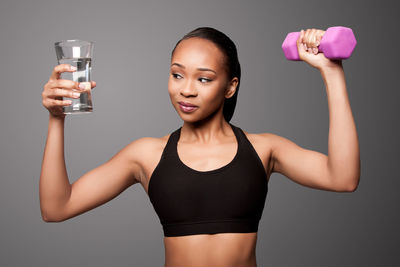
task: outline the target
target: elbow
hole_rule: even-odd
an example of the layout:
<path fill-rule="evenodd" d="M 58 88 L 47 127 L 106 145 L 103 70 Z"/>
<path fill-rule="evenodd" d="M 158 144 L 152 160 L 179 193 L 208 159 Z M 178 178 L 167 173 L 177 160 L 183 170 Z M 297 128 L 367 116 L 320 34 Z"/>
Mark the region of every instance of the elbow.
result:
<path fill-rule="evenodd" d="M 351 171 L 341 172 L 331 176 L 331 179 L 333 191 L 340 192 L 355 192 L 357 189 L 359 184 L 361 173 L 359 168 Z"/>
<path fill-rule="evenodd" d="M 357 190 L 359 184 L 361 173 L 359 168 L 355 173 L 355 175 L 351 177 L 348 181 L 349 181 L 347 185 L 347 192 L 353 192 Z"/>
<path fill-rule="evenodd" d="M 50 223 L 48 222 L 53 222 L 49 217 L 45 216 L 42 215 L 42 220 L 45 222 Z"/>
<path fill-rule="evenodd" d="M 48 213 L 44 212 L 42 212 L 41 215 L 43 221 L 48 223 L 53 222 L 53 223 L 57 222 L 61 222 L 65 220 L 60 216 L 52 216 Z"/>
<path fill-rule="evenodd" d="M 66 208 L 65 206 L 55 205 L 54 202 L 47 202 L 41 201 L 40 203 L 40 207 L 41 217 L 44 222 L 61 222 L 66 220 L 67 218 Z"/>
<path fill-rule="evenodd" d="M 51 218 L 43 216 L 42 215 L 42 220 L 47 223 L 56 223 L 64 221 L 65 220 L 59 219 Z"/>
<path fill-rule="evenodd" d="M 355 192 L 357 190 L 358 186 L 358 182 L 356 183 L 349 183 L 344 191 L 345 192 Z"/>
<path fill-rule="evenodd" d="M 347 167 L 337 168 L 336 168 L 334 172 L 330 171 L 330 178 L 331 184 L 333 191 L 340 192 L 355 192 L 358 188 L 361 175 L 361 163 L 362 162 L 358 161 L 358 164 L 351 165 Z"/>
<path fill-rule="evenodd" d="M 359 183 L 359 176 L 355 177 L 351 178 L 353 179 L 349 179 L 344 183 L 343 183 L 339 186 L 336 188 L 338 192 L 354 192 L 357 190 Z"/>

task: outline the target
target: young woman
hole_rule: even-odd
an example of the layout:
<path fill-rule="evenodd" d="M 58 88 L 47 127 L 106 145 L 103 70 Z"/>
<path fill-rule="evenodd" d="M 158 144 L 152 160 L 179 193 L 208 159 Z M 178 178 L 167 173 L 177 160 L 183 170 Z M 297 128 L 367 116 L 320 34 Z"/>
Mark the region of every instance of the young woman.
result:
<path fill-rule="evenodd" d="M 56 66 L 42 93 L 43 104 L 49 111 L 48 135 L 43 160 L 40 181 L 40 203 L 43 220 L 47 222 L 60 222 L 81 214 L 109 201 L 133 184 L 140 183 L 148 194 L 163 227 L 165 251 L 165 266 L 233 266 L 252 267 L 257 266 L 255 253 L 258 225 L 264 207 L 270 175 L 274 172 L 281 173 L 295 182 L 311 188 L 341 192 L 351 192 L 357 188 L 360 174 L 360 163 L 358 139 L 346 89 L 344 74 L 341 62 L 327 59 L 317 48 L 325 31 L 313 29 L 302 31 L 297 43 L 300 58 L 320 71 L 326 87 L 330 118 L 328 155 L 302 148 L 286 138 L 270 133 L 249 133 L 229 122 L 233 114 L 239 89 L 241 71 L 235 44 L 223 33 L 213 28 L 201 27 L 187 34 L 179 41 L 172 52 L 168 90 L 172 104 L 183 121 L 183 125 L 168 135 L 158 138 L 143 137 L 130 143 L 107 162 L 86 173 L 72 184 L 68 180 L 64 158 L 64 138 L 63 133 L 65 116 L 62 112 L 62 106 L 68 105 L 61 97 L 78 97 L 73 95 L 79 88 L 79 83 L 60 79 L 60 73 L 75 71 L 68 65 L 63 64 Z M 96 87 L 94 80 L 91 86 Z"/>

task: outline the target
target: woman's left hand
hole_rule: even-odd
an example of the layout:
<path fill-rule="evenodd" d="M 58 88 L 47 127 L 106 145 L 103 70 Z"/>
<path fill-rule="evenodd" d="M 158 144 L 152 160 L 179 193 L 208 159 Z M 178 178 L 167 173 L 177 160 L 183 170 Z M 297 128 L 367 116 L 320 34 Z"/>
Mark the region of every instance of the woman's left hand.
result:
<path fill-rule="evenodd" d="M 301 29 L 300 35 L 297 41 L 297 45 L 299 57 L 302 60 L 321 71 L 326 68 L 332 68 L 342 67 L 342 63 L 341 60 L 333 60 L 326 58 L 322 52 L 318 51 L 318 47 L 322 38 L 326 31 L 315 29 L 308 29 L 305 31 Z"/>

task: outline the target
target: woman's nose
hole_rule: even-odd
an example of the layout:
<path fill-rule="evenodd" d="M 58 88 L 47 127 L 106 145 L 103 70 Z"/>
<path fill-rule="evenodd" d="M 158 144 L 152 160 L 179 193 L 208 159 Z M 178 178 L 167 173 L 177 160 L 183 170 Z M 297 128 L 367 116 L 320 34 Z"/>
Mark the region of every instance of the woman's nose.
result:
<path fill-rule="evenodd" d="M 187 81 L 181 88 L 181 93 L 182 95 L 187 97 L 192 96 L 196 96 L 197 94 L 197 89 L 196 89 L 194 84 L 190 81 Z"/>

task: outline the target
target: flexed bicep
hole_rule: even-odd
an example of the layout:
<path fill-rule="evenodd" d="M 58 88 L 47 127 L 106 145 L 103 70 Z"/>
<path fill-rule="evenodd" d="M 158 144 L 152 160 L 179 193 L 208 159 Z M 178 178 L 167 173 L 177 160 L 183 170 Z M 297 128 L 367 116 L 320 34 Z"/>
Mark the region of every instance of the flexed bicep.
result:
<path fill-rule="evenodd" d="M 273 162 L 273 168 L 272 172 L 277 172 L 282 174 L 298 184 L 317 189 L 332 191 L 347 191 L 336 184 L 330 173 L 328 166 L 328 156 L 320 152 L 303 148 L 286 138 L 277 135 L 273 135 L 273 150 L 272 154 Z"/>
<path fill-rule="evenodd" d="M 117 196 L 130 186 L 139 182 L 142 174 L 142 166 L 140 162 L 140 156 L 145 146 L 144 137 L 133 142 L 121 150 L 105 163 L 86 173 L 72 184 L 70 196 L 60 216 L 60 220 L 67 220 L 101 205 L 111 200 Z"/>

